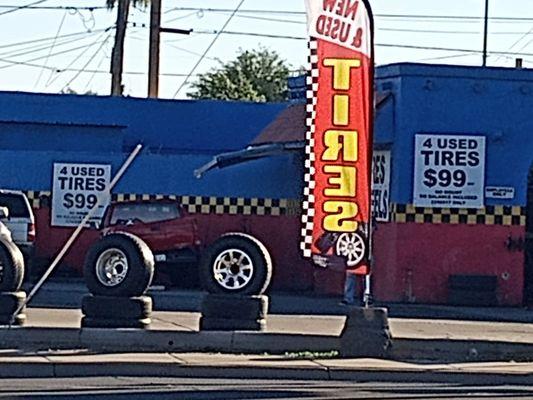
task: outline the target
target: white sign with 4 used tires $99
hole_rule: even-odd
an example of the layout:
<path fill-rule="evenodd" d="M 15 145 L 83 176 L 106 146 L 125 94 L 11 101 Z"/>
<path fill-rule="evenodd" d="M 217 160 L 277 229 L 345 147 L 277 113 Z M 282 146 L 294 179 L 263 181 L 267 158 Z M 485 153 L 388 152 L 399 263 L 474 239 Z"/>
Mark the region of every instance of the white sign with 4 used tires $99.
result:
<path fill-rule="evenodd" d="M 100 221 L 110 200 L 110 193 L 109 189 L 111 172 L 111 165 L 74 163 L 54 163 L 53 172 L 53 192 L 51 226 L 77 226 L 95 205 L 99 204 L 98 210 L 95 210 L 94 216 L 88 221 L 88 225 L 94 222 Z"/>
<path fill-rule="evenodd" d="M 429 207 L 462 208 L 481 208 L 484 203 L 485 146 L 485 136 L 438 135 L 430 134 L 416 134 L 415 139 L 415 161 L 413 195 L 414 206 Z"/>

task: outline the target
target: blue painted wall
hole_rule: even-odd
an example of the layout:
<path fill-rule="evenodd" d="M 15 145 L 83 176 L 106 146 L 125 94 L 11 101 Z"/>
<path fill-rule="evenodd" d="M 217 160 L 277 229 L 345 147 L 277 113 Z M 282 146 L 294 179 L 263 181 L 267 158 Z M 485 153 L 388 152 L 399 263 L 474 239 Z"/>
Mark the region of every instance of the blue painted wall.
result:
<path fill-rule="evenodd" d="M 145 145 L 153 151 L 178 152 L 191 152 L 215 154 L 224 151 L 241 149 L 257 136 L 264 127 L 274 119 L 277 114 L 288 105 L 284 103 L 274 104 L 219 101 L 178 101 L 114 97 L 40 94 L 0 92 L 0 121 L 72 125 L 91 125 L 111 134 L 114 129 L 122 127 L 124 134 L 124 147 L 129 148 L 135 146 L 141 138 Z"/>
<path fill-rule="evenodd" d="M 382 109 L 376 125 L 376 143 L 389 143 L 388 132 L 392 125 L 393 149 L 391 201 L 398 203 L 412 203 L 414 135 L 418 133 L 428 133 L 486 135 L 485 186 L 511 186 L 515 188 L 515 198 L 511 200 L 499 200 L 487 199 L 485 204 L 525 205 L 527 174 L 533 159 L 533 116 L 533 71 L 497 68 L 459 67 L 439 65 L 407 64 L 396 64 L 377 69 L 377 88 L 381 91 L 391 91 L 393 96 L 392 105 Z"/>
<path fill-rule="evenodd" d="M 225 151 L 242 149 L 252 141 L 288 104 L 262 104 L 208 101 L 175 101 L 64 95 L 50 95 L 19 93 L 0 93 L 0 187 L 25 190 L 51 190 L 52 178 L 52 166 L 54 162 L 73 162 L 110 163 L 115 173 L 127 155 L 126 151 L 143 141 L 144 149 L 115 189 L 116 193 L 142 193 L 246 197 L 298 198 L 302 192 L 301 166 L 303 162 L 298 155 L 287 155 L 267 158 L 212 171 L 199 180 L 193 176 L 193 171 L 211 160 L 213 155 Z"/>

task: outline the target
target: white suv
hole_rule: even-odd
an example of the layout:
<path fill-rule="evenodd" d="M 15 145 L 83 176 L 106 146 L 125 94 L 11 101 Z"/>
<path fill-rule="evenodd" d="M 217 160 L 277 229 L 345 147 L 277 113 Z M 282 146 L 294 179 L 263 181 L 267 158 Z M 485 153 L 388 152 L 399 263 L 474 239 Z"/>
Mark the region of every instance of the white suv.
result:
<path fill-rule="evenodd" d="M 1 220 L 7 227 L 11 233 L 13 241 L 19 248 L 23 254 L 27 265 L 29 264 L 34 254 L 34 244 L 36 232 L 34 215 L 27 197 L 23 192 L 11 190 L 0 190 L 0 207 L 7 207 L 9 217 Z"/>

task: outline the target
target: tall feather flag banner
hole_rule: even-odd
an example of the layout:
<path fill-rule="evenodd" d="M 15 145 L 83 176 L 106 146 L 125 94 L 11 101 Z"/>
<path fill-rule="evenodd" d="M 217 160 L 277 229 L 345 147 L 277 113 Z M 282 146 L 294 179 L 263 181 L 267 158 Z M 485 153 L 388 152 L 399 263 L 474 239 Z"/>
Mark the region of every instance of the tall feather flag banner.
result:
<path fill-rule="evenodd" d="M 301 249 L 305 257 L 311 257 L 315 264 L 323 267 L 342 266 L 352 269 L 361 274 L 368 274 L 371 228 L 371 180 L 373 101 L 373 21 L 371 9 L 367 0 L 306 0 L 310 55 L 310 68 L 307 80 L 307 118 L 305 187 L 302 218 L 302 234 Z"/>

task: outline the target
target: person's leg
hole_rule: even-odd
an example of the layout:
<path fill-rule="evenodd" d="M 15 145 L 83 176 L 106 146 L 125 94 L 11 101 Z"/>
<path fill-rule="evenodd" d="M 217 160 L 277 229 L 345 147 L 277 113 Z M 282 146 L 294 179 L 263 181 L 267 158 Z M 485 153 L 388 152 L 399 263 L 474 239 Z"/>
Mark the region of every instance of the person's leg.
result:
<path fill-rule="evenodd" d="M 344 302 L 348 304 L 353 304 L 355 303 L 356 293 L 356 275 L 352 273 L 346 272 L 345 282 L 344 293 Z"/>

